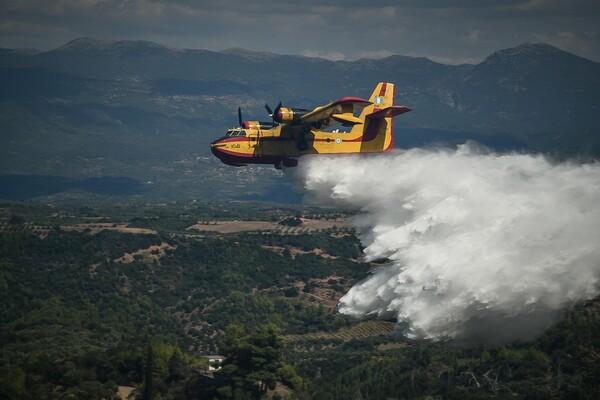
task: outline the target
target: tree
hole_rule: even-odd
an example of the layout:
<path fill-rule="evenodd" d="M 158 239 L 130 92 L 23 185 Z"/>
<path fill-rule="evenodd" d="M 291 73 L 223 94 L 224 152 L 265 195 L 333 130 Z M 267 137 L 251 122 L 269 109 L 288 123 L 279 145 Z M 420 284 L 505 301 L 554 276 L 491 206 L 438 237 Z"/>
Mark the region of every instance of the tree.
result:
<path fill-rule="evenodd" d="M 148 342 L 147 349 L 147 355 L 145 369 L 145 376 L 144 393 L 144 397 L 143 395 L 144 400 L 151 400 L 153 395 L 152 389 L 153 383 L 153 353 L 152 344 Z"/>
<path fill-rule="evenodd" d="M 221 344 L 221 351 L 226 358 L 221 373 L 224 379 L 225 385 L 218 389 L 220 396 L 226 398 L 240 398 L 245 393 L 256 399 L 261 398 L 270 389 L 274 389 L 278 381 L 285 381 L 293 385 L 301 385 L 301 380 L 293 368 L 283 362 L 283 352 L 285 343 L 280 330 L 275 324 L 268 323 L 256 326 L 252 332 L 246 334 L 240 325 L 232 324 L 227 327 Z"/>
<path fill-rule="evenodd" d="M 13 214 L 10 219 L 9 222 L 11 225 L 20 225 L 25 223 L 26 221 L 25 217 L 21 215 L 15 214 Z"/>
<path fill-rule="evenodd" d="M 19 368 L 15 368 L 8 371 L 1 371 L 2 375 L 0 378 L 0 398 L 17 399 L 26 398 L 26 372 Z"/>

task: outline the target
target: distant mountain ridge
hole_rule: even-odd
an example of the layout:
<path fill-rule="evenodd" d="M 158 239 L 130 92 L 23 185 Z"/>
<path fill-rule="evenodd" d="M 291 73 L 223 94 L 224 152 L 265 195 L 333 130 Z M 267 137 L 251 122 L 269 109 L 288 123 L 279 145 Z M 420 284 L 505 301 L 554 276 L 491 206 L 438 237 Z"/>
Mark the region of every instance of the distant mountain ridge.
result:
<path fill-rule="evenodd" d="M 237 124 L 237 107 L 242 107 L 245 119 L 267 120 L 264 103 L 274 105 L 281 100 L 287 106 L 312 108 L 345 96 L 368 97 L 377 82 L 387 81 L 396 83 L 396 103 L 409 106 L 414 110 L 396 120 L 396 145 L 402 147 L 457 144 L 465 140 L 477 140 L 498 150 L 517 150 L 549 153 L 563 157 L 572 156 L 593 158 L 600 155 L 600 64 L 574 55 L 546 44 L 526 44 L 497 51 L 478 64 L 447 65 L 421 57 L 395 55 L 379 59 L 361 59 L 354 61 L 333 61 L 321 58 L 230 49 L 219 52 L 194 49 L 175 49 L 147 41 L 118 40 L 109 38 L 79 38 L 50 51 L 26 49 L 0 49 L 0 117 L 3 123 L 0 138 L 5 145 L 0 152 L 0 173 L 36 173 L 82 177 L 128 170 L 134 177 L 154 182 L 157 178 L 151 171 L 178 171 L 182 164 L 164 165 L 175 160 L 210 159 L 208 144 L 229 127 Z"/>

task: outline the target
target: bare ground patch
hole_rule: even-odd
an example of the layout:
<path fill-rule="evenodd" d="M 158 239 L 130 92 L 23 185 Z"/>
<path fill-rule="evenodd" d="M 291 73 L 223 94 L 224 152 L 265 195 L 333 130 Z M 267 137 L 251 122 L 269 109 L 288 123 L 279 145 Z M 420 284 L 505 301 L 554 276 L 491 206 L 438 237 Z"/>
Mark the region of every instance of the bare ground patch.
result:
<path fill-rule="evenodd" d="M 118 390 L 116 395 L 119 399 L 124 400 L 129 400 L 133 398 L 133 393 L 135 389 L 134 387 L 126 386 L 118 386 Z"/>
<path fill-rule="evenodd" d="M 261 245 L 262 248 L 272 251 L 282 256 L 284 251 L 287 248 L 290 252 L 292 258 L 296 258 L 297 254 L 313 254 L 318 255 L 324 258 L 337 259 L 338 257 L 329 254 L 319 248 L 314 249 L 309 251 L 306 251 L 296 247 L 286 246 L 287 247 L 275 246 Z"/>
<path fill-rule="evenodd" d="M 291 388 L 280 382 L 277 382 L 275 389 L 271 390 L 269 389 L 266 394 L 266 398 L 269 399 L 274 399 L 277 394 L 277 398 L 290 398 L 294 392 Z"/>
<path fill-rule="evenodd" d="M 312 289 L 311 292 L 303 292 L 306 285 L 304 281 L 298 281 L 290 285 L 298 288 L 299 292 L 297 299 L 304 304 L 316 307 L 322 306 L 325 310 L 330 311 L 336 310 L 340 298 L 346 293 L 349 288 L 349 285 L 344 285 L 341 291 L 331 286 L 328 282 L 331 280 L 337 281 L 341 277 L 334 276 L 330 276 L 323 279 L 311 279 L 311 282 L 316 284 L 317 286 Z"/>
<path fill-rule="evenodd" d="M 313 289 L 312 293 L 301 293 L 300 298 L 306 303 L 316 306 L 322 306 L 326 310 L 331 311 L 336 309 L 340 298 L 344 295 L 344 294 L 333 289 L 325 287 L 318 287 Z"/>
<path fill-rule="evenodd" d="M 173 246 L 163 241 L 160 245 L 154 245 L 147 248 L 138 250 L 132 253 L 126 253 L 121 257 L 114 260 L 114 262 L 121 263 L 125 263 L 125 264 L 134 262 L 137 258 L 141 258 L 142 261 L 149 264 L 155 263 L 159 263 L 161 258 L 166 255 L 166 250 L 175 250 L 177 246 Z"/>
<path fill-rule="evenodd" d="M 89 234 L 96 234 L 104 230 L 108 230 L 115 231 L 123 233 L 140 234 L 155 234 L 159 233 L 156 230 L 143 228 L 138 228 L 128 227 L 129 223 L 82 223 L 84 224 L 66 225 L 59 227 L 65 231 L 72 231 L 83 232 L 89 230 Z"/>

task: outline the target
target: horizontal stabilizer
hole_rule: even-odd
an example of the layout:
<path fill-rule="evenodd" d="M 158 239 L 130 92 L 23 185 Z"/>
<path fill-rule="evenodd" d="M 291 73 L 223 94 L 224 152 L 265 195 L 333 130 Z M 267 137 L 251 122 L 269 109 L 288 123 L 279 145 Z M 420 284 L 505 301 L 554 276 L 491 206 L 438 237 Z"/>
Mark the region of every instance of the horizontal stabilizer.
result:
<path fill-rule="evenodd" d="M 380 119 L 393 117 L 413 110 L 405 106 L 390 106 L 385 108 L 367 115 L 366 118 L 376 119 Z"/>

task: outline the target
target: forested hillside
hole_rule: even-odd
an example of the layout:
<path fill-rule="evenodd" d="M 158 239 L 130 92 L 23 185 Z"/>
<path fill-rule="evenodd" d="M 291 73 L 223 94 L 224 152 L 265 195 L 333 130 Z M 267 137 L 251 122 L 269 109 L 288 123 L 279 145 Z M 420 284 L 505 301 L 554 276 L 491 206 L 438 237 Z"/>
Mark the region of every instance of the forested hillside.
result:
<path fill-rule="evenodd" d="M 346 214 L 304 208 L 292 209 L 248 203 L 203 204 L 193 203 L 166 207 L 133 205 L 67 207 L 2 204 L 0 211 L 0 399 L 120 398 L 129 393 L 135 398 L 257 398 L 265 395 L 305 399 L 393 398 L 420 399 L 428 395 L 436 398 L 591 399 L 600 397 L 600 344 L 597 334 L 600 324 L 599 303 L 593 302 L 571 310 L 557 326 L 536 341 L 497 348 L 456 349 L 439 343 L 413 342 L 391 334 L 393 323 L 381 321 L 357 322 L 338 315 L 335 308 L 338 298 L 376 266 L 362 262 L 359 243 L 345 222 Z M 210 373 L 207 355 L 223 354 L 226 358 L 221 372 Z"/>

